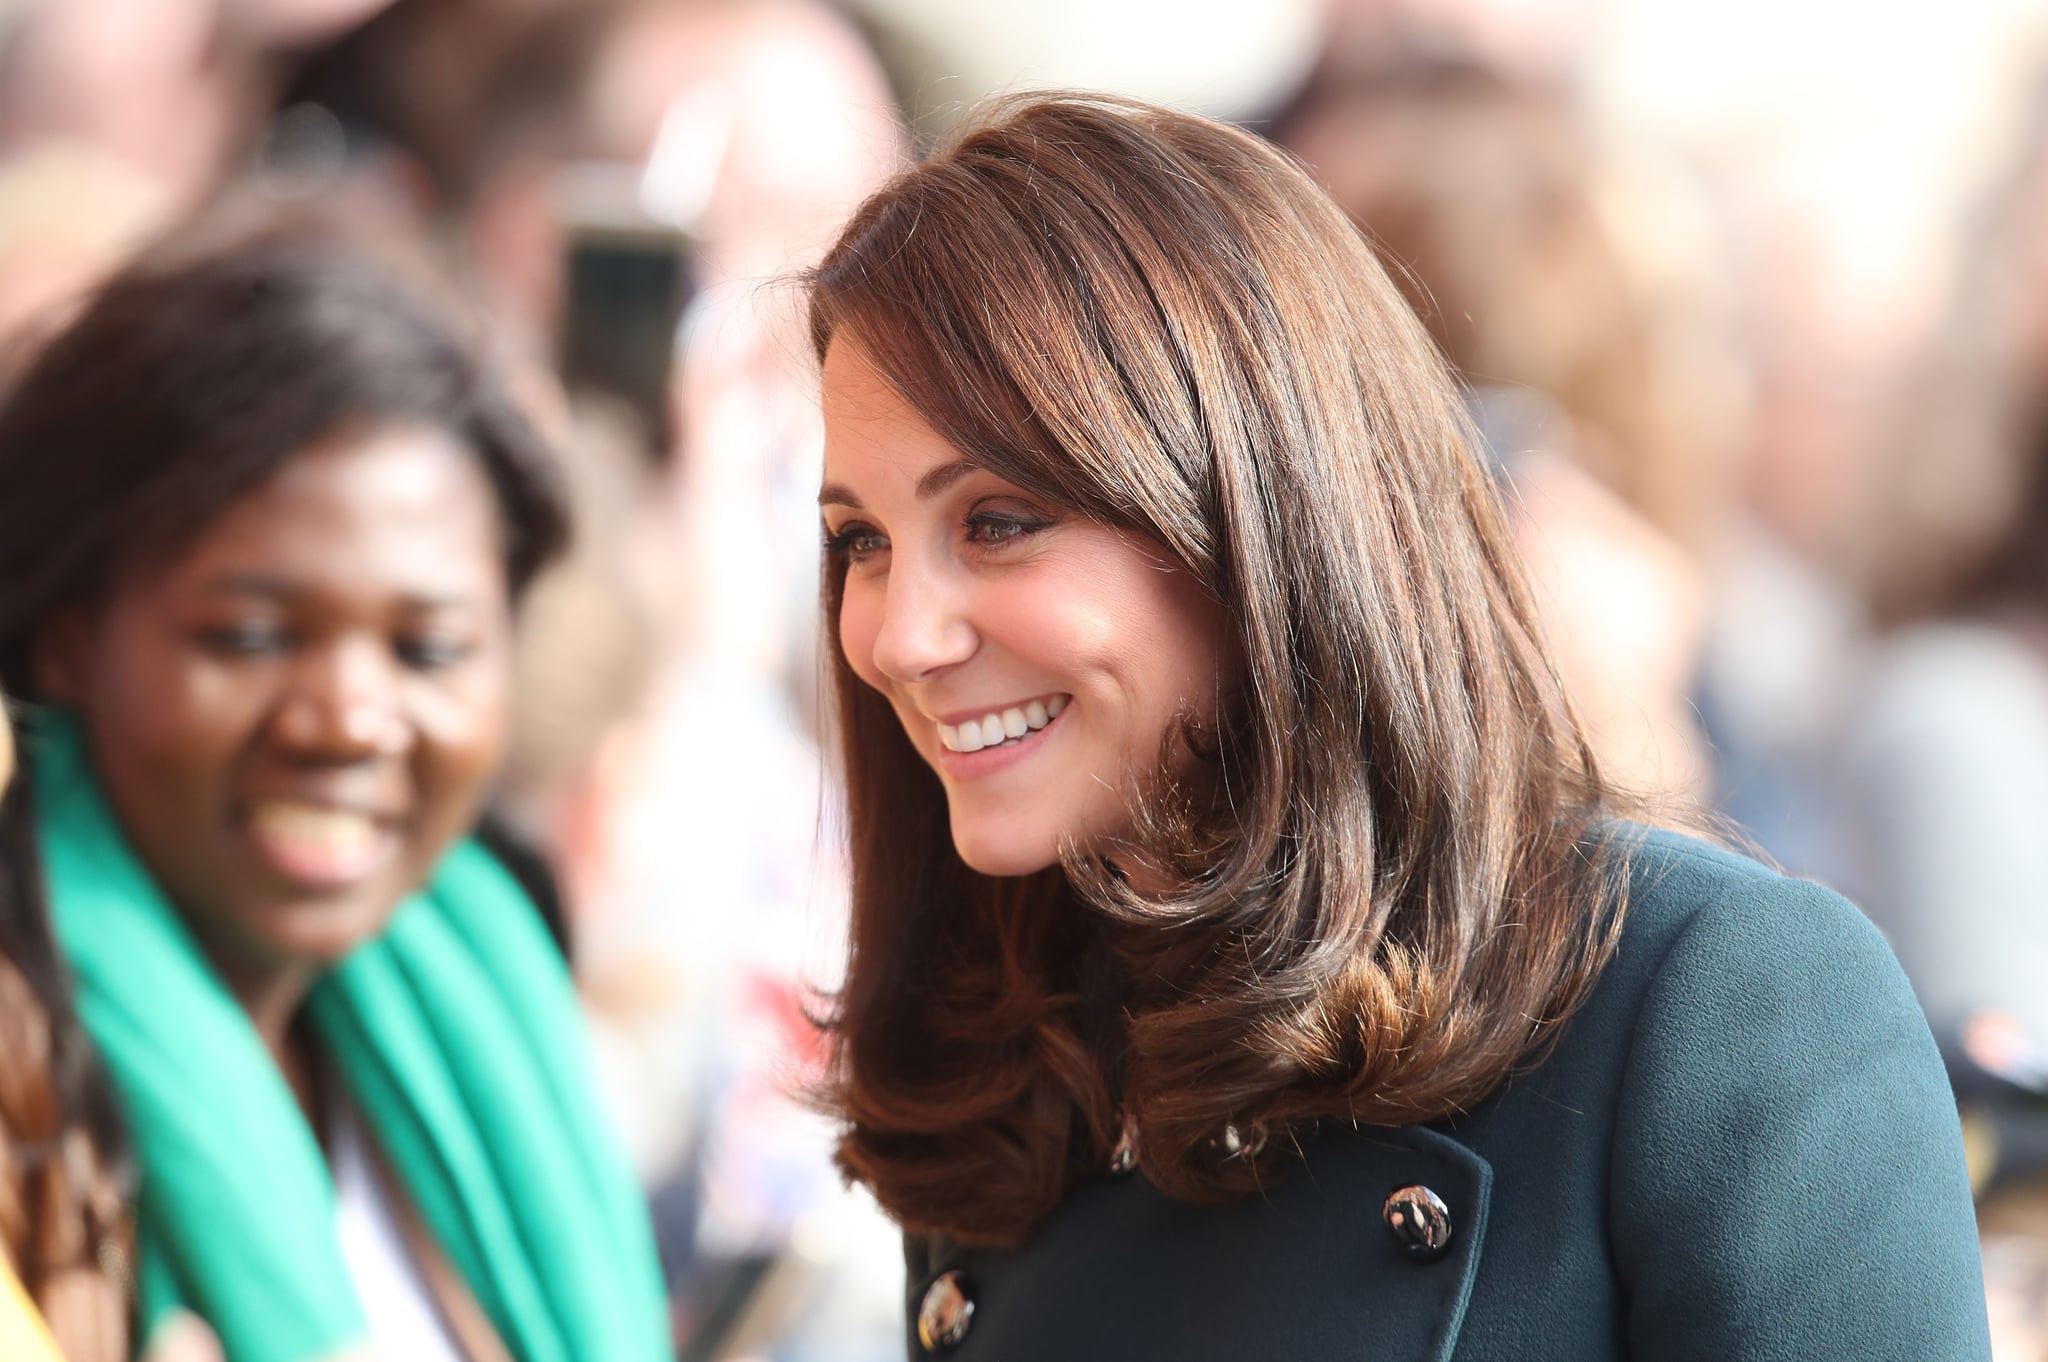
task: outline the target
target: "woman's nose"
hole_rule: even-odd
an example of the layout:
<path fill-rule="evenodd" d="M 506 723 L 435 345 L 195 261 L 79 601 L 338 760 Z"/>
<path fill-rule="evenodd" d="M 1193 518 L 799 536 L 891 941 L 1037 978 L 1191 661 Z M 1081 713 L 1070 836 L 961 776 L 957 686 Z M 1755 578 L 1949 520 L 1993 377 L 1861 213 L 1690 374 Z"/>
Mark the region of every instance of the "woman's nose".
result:
<path fill-rule="evenodd" d="M 297 755 L 321 761 L 348 762 L 402 755 L 414 744 L 414 728 L 404 710 L 397 665 L 382 648 L 366 643 L 338 642 L 328 647 L 309 650 L 292 674 L 274 716 L 273 737 Z"/>
<path fill-rule="evenodd" d="M 970 658 L 978 646 L 978 633 L 972 622 L 969 604 L 956 585 L 947 583 L 941 574 L 905 570 L 900 563 L 887 579 L 881 623 L 872 648 L 875 667 L 897 682 L 918 682 Z"/>

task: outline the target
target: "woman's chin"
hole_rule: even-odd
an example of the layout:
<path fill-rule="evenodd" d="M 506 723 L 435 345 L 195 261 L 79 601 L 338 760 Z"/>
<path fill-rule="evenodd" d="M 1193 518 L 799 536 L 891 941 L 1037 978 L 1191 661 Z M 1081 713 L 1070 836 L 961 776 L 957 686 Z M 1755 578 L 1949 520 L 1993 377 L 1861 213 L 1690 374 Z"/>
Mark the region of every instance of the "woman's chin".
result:
<path fill-rule="evenodd" d="M 993 820 L 987 825 L 964 826 L 957 818 L 953 825 L 955 848 L 961 859 L 976 873 L 993 877 L 1019 877 L 1029 875 L 1058 864 L 1057 840 L 1050 836 L 1020 835 L 1016 827 L 1001 820 Z"/>

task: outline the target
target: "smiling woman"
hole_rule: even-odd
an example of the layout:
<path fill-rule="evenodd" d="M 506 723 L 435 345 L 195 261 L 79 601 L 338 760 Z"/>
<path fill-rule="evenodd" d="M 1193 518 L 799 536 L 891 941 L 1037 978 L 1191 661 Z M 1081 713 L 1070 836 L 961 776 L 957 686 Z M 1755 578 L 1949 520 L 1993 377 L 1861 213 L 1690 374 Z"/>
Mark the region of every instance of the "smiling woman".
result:
<path fill-rule="evenodd" d="M 469 838 L 504 749 L 514 602 L 565 535 L 548 453 L 451 325 L 395 274 L 316 219 L 226 217 L 189 229 L 117 277 L 39 357 L 0 410 L 0 681 L 25 701 L 24 778 L 0 822 L 0 938 L 53 1017 L 79 1016 L 109 1074 L 141 1180 L 135 1266 L 145 1329 L 186 1308 L 208 1321 L 237 1362 L 308 1362 L 367 1346 L 386 1358 L 658 1360 L 668 1354 L 663 1304 L 638 1191 L 593 1117 L 567 973 L 533 906 L 500 863 Z M 91 1084 L 79 1081 L 62 1102 L 80 1124 L 90 1116 Z M 30 1263 L 31 1286 L 64 1264 Z"/>
<path fill-rule="evenodd" d="M 1380 1361 L 1984 1358 L 1988 1346 L 1956 1119 L 1927 1029 L 1882 942 L 1845 902 L 1710 846 L 1637 824 L 1601 778 L 1545 652 L 1493 487 L 1442 363 L 1364 244 L 1306 175 L 1251 135 L 1187 115 L 1099 96 L 1007 100 L 861 206 L 809 282 L 826 429 L 824 613 L 833 641 L 853 862 L 852 958 L 830 1020 L 840 1161 L 906 1228 L 908 1348 L 969 1358 L 1374 1358 Z"/>

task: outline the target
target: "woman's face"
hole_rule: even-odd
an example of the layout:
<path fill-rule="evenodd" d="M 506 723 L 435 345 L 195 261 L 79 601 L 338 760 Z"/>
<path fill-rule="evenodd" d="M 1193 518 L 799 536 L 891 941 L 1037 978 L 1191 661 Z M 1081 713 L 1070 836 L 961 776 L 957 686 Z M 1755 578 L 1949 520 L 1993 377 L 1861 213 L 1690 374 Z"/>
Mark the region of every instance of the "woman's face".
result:
<path fill-rule="evenodd" d="M 967 462 L 891 390 L 854 347 L 843 341 L 831 345 L 822 371 L 827 464 L 821 501 L 828 537 L 848 562 L 838 626 L 842 647 L 855 674 L 889 700 L 912 743 L 946 788 L 955 845 L 966 864 L 987 875 L 1022 875 L 1055 864 L 1065 838 L 1085 848 L 1128 833 L 1133 782 L 1157 772 L 1164 737 L 1186 716 L 1207 720 L 1216 710 L 1230 631 L 1226 612 L 1153 544 L 1045 502 Z"/>
<path fill-rule="evenodd" d="M 128 574 L 97 609 L 58 620 L 43 637 L 44 692 L 80 711 L 108 798 L 136 851 L 225 967 L 329 962 L 375 934 L 475 816 L 506 739 L 509 611 L 495 498 L 475 458 L 449 436 L 422 427 L 338 436 L 309 448 L 232 506 L 167 567 Z"/>

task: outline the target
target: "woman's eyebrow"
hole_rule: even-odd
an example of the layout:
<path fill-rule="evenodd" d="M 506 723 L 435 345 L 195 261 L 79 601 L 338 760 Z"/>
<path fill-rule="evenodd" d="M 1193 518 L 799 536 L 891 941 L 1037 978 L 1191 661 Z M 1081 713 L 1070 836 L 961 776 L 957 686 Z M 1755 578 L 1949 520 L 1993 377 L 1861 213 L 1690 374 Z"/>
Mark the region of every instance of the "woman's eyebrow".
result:
<path fill-rule="evenodd" d="M 925 472 L 918 480 L 915 490 L 918 499 L 928 499 L 941 493 L 961 479 L 978 470 L 981 466 L 965 458 L 939 465 Z M 862 501 L 852 490 L 840 484 L 827 483 L 820 489 L 818 500 L 819 506 L 839 506 L 854 510 L 864 509 Z"/>
<path fill-rule="evenodd" d="M 303 585 L 285 577 L 245 571 L 236 571 L 222 574 L 204 582 L 201 589 L 206 595 L 221 596 L 253 596 L 288 600 L 303 594 Z"/>
<path fill-rule="evenodd" d="M 921 476 L 916 487 L 916 495 L 921 499 L 928 499 L 939 494 L 964 477 L 977 470 L 979 466 L 964 458 L 934 467 Z"/>
<path fill-rule="evenodd" d="M 289 604 L 314 594 L 315 588 L 304 582 L 288 577 L 255 572 L 240 571 L 227 573 L 205 582 L 199 588 L 204 595 L 217 598 L 258 598 Z M 467 591 L 413 588 L 402 592 L 401 606 L 406 612 L 416 614 L 458 611 L 474 608 L 478 603 L 474 594 Z"/>

